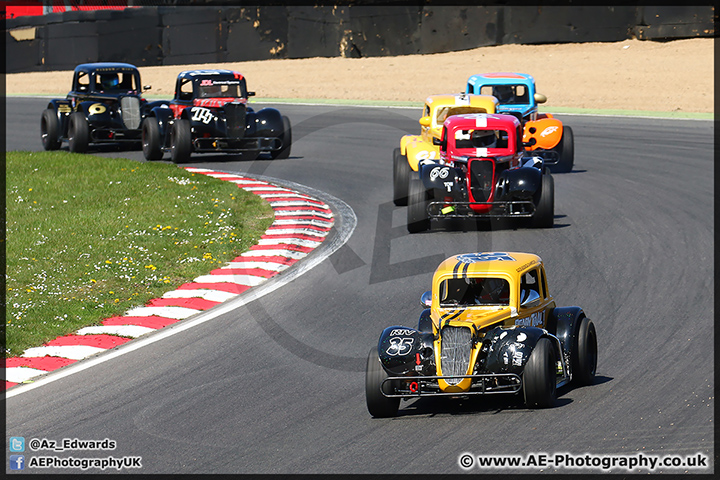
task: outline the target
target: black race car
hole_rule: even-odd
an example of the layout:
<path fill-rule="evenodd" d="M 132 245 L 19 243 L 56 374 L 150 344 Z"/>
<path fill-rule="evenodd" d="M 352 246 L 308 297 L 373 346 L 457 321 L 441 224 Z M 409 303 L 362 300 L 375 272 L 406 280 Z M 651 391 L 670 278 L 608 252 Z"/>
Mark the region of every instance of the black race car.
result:
<path fill-rule="evenodd" d="M 138 69 L 134 65 L 123 63 L 90 63 L 78 65 L 74 70 L 72 89 L 65 99 L 52 99 L 41 115 L 41 140 L 45 150 L 56 150 L 60 148 L 63 141 L 67 141 L 71 152 L 85 153 L 90 144 L 111 143 L 120 143 L 140 146 L 141 137 L 141 125 L 151 108 L 166 102 L 148 102 L 141 97 L 143 90 L 149 90 L 150 86 L 142 86 Z"/>
<path fill-rule="evenodd" d="M 153 109 L 148 119 L 143 123 L 142 138 L 144 156 L 148 160 L 160 160 L 168 150 L 174 163 L 183 163 L 189 161 L 192 152 L 201 153 L 217 152 L 240 153 L 246 158 L 256 159 L 262 152 L 269 152 L 272 159 L 289 157 L 292 140 L 290 120 L 274 108 L 263 108 L 256 112 L 247 105 L 248 98 L 256 93 L 247 91 L 246 80 L 240 73 L 229 70 L 215 69 L 186 71 L 181 72 L 177 78 L 174 99 L 167 105 L 161 105 Z"/>

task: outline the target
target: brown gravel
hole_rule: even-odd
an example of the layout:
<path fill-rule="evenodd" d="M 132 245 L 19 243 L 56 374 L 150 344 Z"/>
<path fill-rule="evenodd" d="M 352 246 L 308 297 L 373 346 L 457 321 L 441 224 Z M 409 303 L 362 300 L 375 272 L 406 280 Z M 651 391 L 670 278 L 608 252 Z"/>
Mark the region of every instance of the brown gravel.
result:
<path fill-rule="evenodd" d="M 713 38 L 702 38 L 664 42 L 631 40 L 608 43 L 529 45 L 505 45 L 438 54 L 353 59 L 329 58 L 290 59 L 184 66 L 141 67 L 142 82 L 154 86 L 149 93 L 171 98 L 176 74 L 183 69 L 206 68 L 228 68 L 242 72 L 248 79 L 248 89 L 256 91 L 259 98 L 340 99 L 421 102 L 429 94 L 461 92 L 469 75 L 482 72 L 509 71 L 529 73 L 535 77 L 538 91 L 548 97 L 547 106 L 605 109 L 696 112 L 713 112 L 714 98 Z M 70 88 L 72 72 L 57 72 L 7 74 L 6 89 L 8 94 L 55 94 L 64 96 Z"/>

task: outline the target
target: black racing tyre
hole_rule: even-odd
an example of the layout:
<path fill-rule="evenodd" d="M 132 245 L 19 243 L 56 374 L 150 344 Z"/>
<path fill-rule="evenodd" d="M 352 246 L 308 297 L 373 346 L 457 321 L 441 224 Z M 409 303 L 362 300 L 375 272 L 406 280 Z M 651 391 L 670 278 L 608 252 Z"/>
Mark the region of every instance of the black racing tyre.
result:
<path fill-rule="evenodd" d="M 55 110 L 49 108 L 43 111 L 41 119 L 41 139 L 44 150 L 57 150 L 61 147 L 61 142 L 59 134 L 59 122 Z"/>
<path fill-rule="evenodd" d="M 190 126 L 190 122 L 185 119 L 179 119 L 174 122 L 171 132 L 171 160 L 177 164 L 186 163 L 190 160 L 190 156 L 192 148 L 192 142 Z"/>
<path fill-rule="evenodd" d="M 271 159 L 285 159 L 289 158 L 291 150 L 292 142 L 292 130 L 290 121 L 287 116 L 282 116 L 283 132 L 281 136 L 282 144 L 282 148 L 271 152 Z"/>
<path fill-rule="evenodd" d="M 396 415 L 399 407 L 400 397 L 391 398 L 385 397 L 381 391 L 382 382 L 389 376 L 382 366 L 377 351 L 377 347 L 372 347 L 368 355 L 366 370 L 366 379 L 365 384 L 367 409 L 372 416 L 380 418 L 391 417 Z M 384 392 L 390 394 L 394 392 L 394 387 L 390 382 L 386 382 L 383 388 Z"/>
<path fill-rule="evenodd" d="M 574 135 L 570 126 L 563 126 L 563 133 L 560 141 L 558 145 L 555 149 L 559 157 L 557 165 L 550 166 L 553 172 L 562 173 L 570 172 L 572 170 L 574 163 Z"/>
<path fill-rule="evenodd" d="M 68 135 L 69 151 L 76 153 L 84 153 L 88 151 L 89 137 L 89 126 L 86 118 L 84 114 L 80 112 L 74 112 L 69 116 Z"/>
<path fill-rule="evenodd" d="M 159 125 L 158 121 L 156 117 L 148 117 L 143 121 L 142 130 L 142 148 L 143 154 L 146 160 L 160 160 L 163 156 L 163 151 L 161 143 Z"/>
<path fill-rule="evenodd" d="M 594 381 L 597 364 L 597 356 L 598 352 L 596 331 L 593 322 L 586 317 L 583 317 L 580 323 L 571 361 L 572 374 L 574 383 L 579 386 L 584 386 L 591 385 Z"/>
<path fill-rule="evenodd" d="M 536 228 L 552 228 L 554 224 L 554 180 L 550 174 L 544 173 L 542 177 L 540 189 L 533 197 L 535 205 L 535 212 L 531 218 L 531 227 Z"/>
<path fill-rule="evenodd" d="M 396 206 L 404 206 L 408 205 L 408 183 L 413 172 L 408 162 L 406 155 L 401 155 L 401 148 L 395 148 L 393 152 L 393 201 Z"/>
<path fill-rule="evenodd" d="M 541 337 L 529 357 L 522 374 L 524 399 L 528 408 L 547 408 L 555 405 L 556 397 L 556 358 L 555 351 L 551 342 L 547 337 Z"/>
<path fill-rule="evenodd" d="M 427 210 L 428 205 L 430 202 L 429 193 L 425 188 L 422 182 L 419 178 L 411 178 L 409 182 L 408 189 L 407 227 L 409 233 L 416 233 L 428 230 L 431 225 Z"/>

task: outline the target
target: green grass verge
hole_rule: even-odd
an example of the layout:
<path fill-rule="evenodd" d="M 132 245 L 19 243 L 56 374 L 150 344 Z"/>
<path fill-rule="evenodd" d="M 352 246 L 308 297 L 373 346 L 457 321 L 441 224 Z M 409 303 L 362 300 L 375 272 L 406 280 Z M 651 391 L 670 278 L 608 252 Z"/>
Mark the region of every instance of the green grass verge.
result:
<path fill-rule="evenodd" d="M 105 318 L 119 315 L 218 267 L 254 245 L 275 217 L 269 204 L 254 194 L 243 191 L 237 185 L 163 163 L 146 163 L 62 152 L 6 152 L 6 355 L 15 357 L 27 349 L 86 326 L 97 325 Z"/>

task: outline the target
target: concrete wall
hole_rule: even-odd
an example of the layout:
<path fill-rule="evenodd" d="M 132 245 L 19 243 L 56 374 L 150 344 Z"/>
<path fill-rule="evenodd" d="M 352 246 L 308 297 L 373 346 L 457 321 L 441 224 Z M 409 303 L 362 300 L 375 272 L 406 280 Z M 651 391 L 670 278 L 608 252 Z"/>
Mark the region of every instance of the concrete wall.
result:
<path fill-rule="evenodd" d="M 178 65 L 192 63 L 231 62 L 277 58 L 331 57 L 335 56 L 356 57 L 436 53 L 495 45 L 582 42 L 613 42 L 627 39 L 658 40 L 715 36 L 714 23 L 716 14 L 713 6 L 680 6 L 658 7 L 626 6 L 415 6 L 382 4 L 378 6 L 286 6 L 234 7 L 212 6 L 161 6 L 134 8 L 118 11 L 74 11 L 6 20 L 6 73 L 73 69 L 78 63 L 100 61 L 123 61 L 139 66 Z"/>

